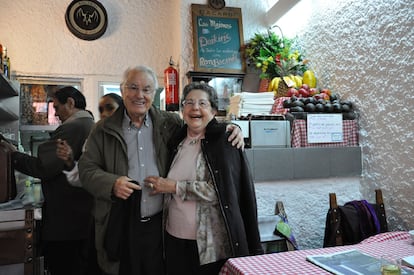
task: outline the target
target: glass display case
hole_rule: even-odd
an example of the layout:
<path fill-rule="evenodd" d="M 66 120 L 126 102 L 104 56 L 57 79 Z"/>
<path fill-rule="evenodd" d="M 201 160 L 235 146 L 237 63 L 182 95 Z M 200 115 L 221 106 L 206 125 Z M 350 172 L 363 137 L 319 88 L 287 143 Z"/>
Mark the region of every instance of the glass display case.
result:
<path fill-rule="evenodd" d="M 25 152 L 26 151 L 36 155 L 36 146 L 49 138 L 49 132 L 53 131 L 59 126 L 60 122 L 58 118 L 55 114 L 52 97 L 57 90 L 66 86 L 73 86 L 81 91 L 81 79 L 77 79 L 40 77 L 17 77 L 20 84 L 20 140 Z"/>

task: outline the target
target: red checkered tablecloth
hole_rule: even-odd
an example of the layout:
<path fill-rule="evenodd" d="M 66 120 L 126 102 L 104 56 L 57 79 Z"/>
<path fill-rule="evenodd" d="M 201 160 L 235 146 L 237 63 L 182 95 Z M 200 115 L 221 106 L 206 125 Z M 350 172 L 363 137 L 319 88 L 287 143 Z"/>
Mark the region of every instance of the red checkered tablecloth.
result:
<path fill-rule="evenodd" d="M 275 98 L 274 103 L 273 105 L 270 113 L 273 114 L 278 114 L 285 115 L 289 110 L 289 108 L 284 108 L 283 105 L 283 101 L 291 98 L 289 97 L 277 97 L 279 98 Z"/>
<path fill-rule="evenodd" d="M 306 120 L 296 119 L 292 122 L 291 139 L 291 147 L 333 147 L 354 146 L 358 146 L 358 126 L 356 120 L 343 120 L 343 142 L 327 143 L 307 143 L 307 129 Z"/>
<path fill-rule="evenodd" d="M 382 241 L 363 243 L 353 245 L 332 247 L 326 248 L 293 251 L 238 258 L 229 259 L 220 271 L 220 275 L 276 275 L 304 274 L 331 274 L 331 273 L 307 261 L 305 256 L 314 255 L 326 254 L 354 249 L 358 250 L 374 257 L 379 258 L 385 254 L 394 256 L 396 259 L 412 255 L 414 255 L 414 245 L 408 233 L 395 232 L 398 237 L 396 239 L 392 236 L 394 232 L 389 232 L 385 235 L 379 234 L 377 238 L 382 238 Z"/>
<path fill-rule="evenodd" d="M 380 242 L 396 240 L 405 240 L 410 239 L 410 235 L 407 232 L 403 231 L 398 231 L 394 232 L 388 232 L 375 235 L 368 238 L 360 242 L 361 244 L 368 243 Z"/>

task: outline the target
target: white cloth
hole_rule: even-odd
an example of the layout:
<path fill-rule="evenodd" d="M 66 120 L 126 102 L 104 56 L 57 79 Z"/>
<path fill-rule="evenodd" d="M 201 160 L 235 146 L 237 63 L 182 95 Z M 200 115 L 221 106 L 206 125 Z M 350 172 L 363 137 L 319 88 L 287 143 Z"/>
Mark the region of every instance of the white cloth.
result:
<path fill-rule="evenodd" d="M 75 165 L 73 169 L 69 171 L 63 170 L 63 172 L 66 176 L 68 183 L 73 186 L 78 187 L 82 187 L 81 180 L 80 182 L 79 175 L 78 164 L 79 163 L 75 162 Z"/>

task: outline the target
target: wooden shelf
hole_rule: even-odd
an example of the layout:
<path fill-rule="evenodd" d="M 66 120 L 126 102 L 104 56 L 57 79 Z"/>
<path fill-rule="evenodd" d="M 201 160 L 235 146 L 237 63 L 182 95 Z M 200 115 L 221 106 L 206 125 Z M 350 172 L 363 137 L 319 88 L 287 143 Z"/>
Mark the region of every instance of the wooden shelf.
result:
<path fill-rule="evenodd" d="M 0 100 L 0 121 L 5 122 L 10 122 L 15 121 L 19 119 L 19 98 L 14 96 L 12 97 L 4 98 Z M 1 92 L 1 88 L 0 86 L 0 90 Z"/>
<path fill-rule="evenodd" d="M 59 125 L 20 125 L 20 130 L 23 131 L 41 131 L 50 132 L 55 130 Z"/>
<path fill-rule="evenodd" d="M 235 78 L 241 80 L 244 78 L 245 74 L 243 72 L 242 74 L 238 73 L 218 73 L 206 72 L 188 71 L 186 75 L 190 81 L 202 81 L 209 82 L 211 79 L 216 78 Z"/>
<path fill-rule="evenodd" d="M 1 101 L 0 103 L 0 121 L 14 121 L 19 119 L 19 115 L 14 112 L 6 107 Z"/>
<path fill-rule="evenodd" d="M 0 74 L 0 98 L 5 98 L 9 97 L 18 96 L 18 93 L 12 82 L 8 79 L 2 74 Z"/>

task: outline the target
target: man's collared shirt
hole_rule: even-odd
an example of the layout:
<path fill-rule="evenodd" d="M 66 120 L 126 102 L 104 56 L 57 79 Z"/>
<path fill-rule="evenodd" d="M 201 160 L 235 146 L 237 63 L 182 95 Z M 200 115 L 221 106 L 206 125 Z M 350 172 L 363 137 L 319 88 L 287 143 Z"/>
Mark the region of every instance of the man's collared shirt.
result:
<path fill-rule="evenodd" d="M 137 128 L 131 121 L 126 112 L 125 111 L 122 128 L 125 140 L 127 145 L 128 161 L 129 168 L 128 171 L 128 177 L 138 182 L 142 189 L 141 205 L 141 217 L 148 217 L 158 213 L 162 210 L 162 202 L 163 198 L 162 194 L 152 195 L 149 194 L 152 190 L 144 185 L 144 179 L 148 176 L 152 175 L 159 176 L 153 139 L 153 124 L 150 116 L 147 114 L 141 127 Z"/>

